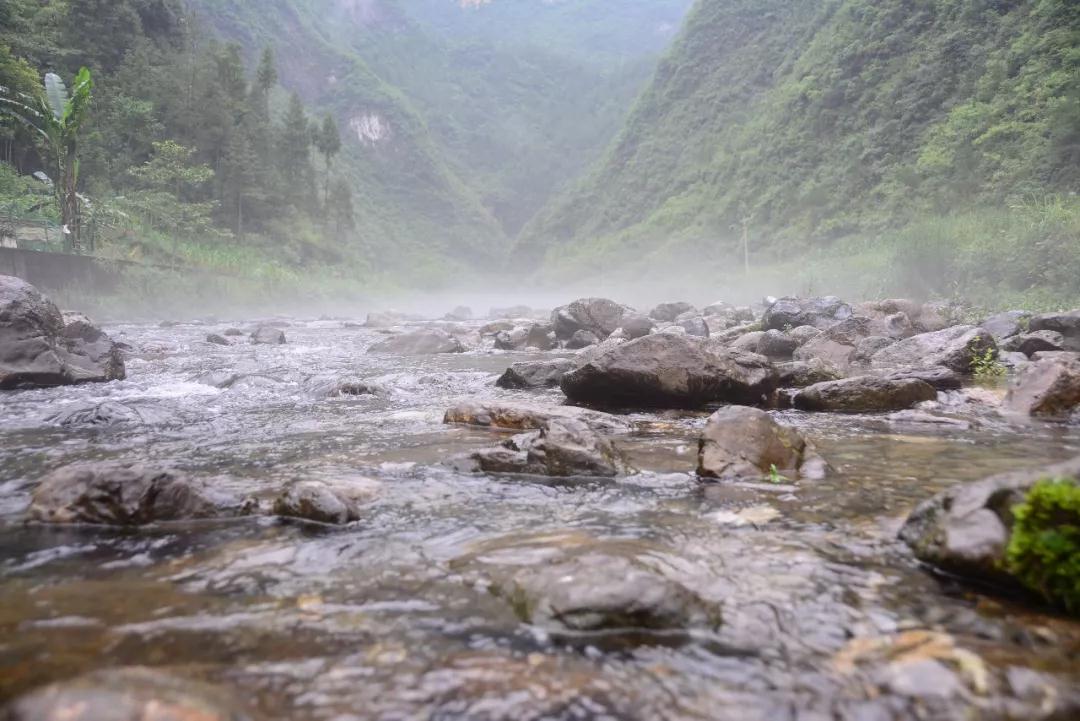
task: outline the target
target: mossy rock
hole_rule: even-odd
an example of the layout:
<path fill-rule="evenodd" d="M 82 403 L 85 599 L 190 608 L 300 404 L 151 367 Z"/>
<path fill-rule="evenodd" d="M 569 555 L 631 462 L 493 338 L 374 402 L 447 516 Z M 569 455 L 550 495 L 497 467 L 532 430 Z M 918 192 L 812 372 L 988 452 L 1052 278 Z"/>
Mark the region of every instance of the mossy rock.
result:
<path fill-rule="evenodd" d="M 1045 479 L 1034 485 L 1023 502 L 1012 509 L 1014 521 L 1005 561 L 1007 570 L 1026 587 L 1044 597 L 1048 602 L 1061 607 L 1073 614 L 1080 613 L 1080 486 L 1074 478 Z"/>

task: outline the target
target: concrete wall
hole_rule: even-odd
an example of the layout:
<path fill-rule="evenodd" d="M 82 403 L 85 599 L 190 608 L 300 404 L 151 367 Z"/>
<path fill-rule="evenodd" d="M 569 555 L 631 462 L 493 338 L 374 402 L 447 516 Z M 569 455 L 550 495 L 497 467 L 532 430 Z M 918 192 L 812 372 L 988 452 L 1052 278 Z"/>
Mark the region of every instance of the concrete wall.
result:
<path fill-rule="evenodd" d="M 56 290 L 74 287 L 103 290 L 114 288 L 121 274 L 121 263 L 101 260 L 87 256 L 80 256 L 7 248 L 0 248 L 0 275 L 11 275 L 21 278 L 43 290 Z"/>

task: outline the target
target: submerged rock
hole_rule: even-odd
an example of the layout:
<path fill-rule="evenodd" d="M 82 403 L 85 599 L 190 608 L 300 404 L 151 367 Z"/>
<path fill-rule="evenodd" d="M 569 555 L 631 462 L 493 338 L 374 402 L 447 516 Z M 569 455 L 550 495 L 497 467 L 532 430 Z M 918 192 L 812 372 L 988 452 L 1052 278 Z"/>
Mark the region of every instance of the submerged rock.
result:
<path fill-rule="evenodd" d="M 171 418 L 166 411 L 152 406 L 140 406 L 114 401 L 104 401 L 99 403 L 80 404 L 63 410 L 47 418 L 47 421 L 67 428 L 111 428 L 132 425 L 151 425 L 166 422 Z"/>
<path fill-rule="evenodd" d="M 699 407 L 707 404 L 724 402 L 751 405 L 763 402 L 776 388 L 778 377 L 772 365 L 762 356 L 734 351 L 712 351 L 698 340 L 681 336 L 658 333 L 624 343 L 590 360 L 563 377 L 561 387 L 570 400 L 596 405 L 622 407 Z"/>
<path fill-rule="evenodd" d="M 464 352 L 465 348 L 461 341 L 444 331 L 436 329 L 420 330 L 389 338 L 370 347 L 368 353 L 376 354 L 380 353 L 402 355 L 426 355 Z"/>
<path fill-rule="evenodd" d="M 931 385 L 917 378 L 891 378 L 875 376 L 860 376 L 851 378 L 812 385 L 796 394 L 793 400 L 795 408 L 810 411 L 850 412 L 881 412 L 907 409 L 920 402 L 937 399 L 937 392 Z"/>
<path fill-rule="evenodd" d="M 22 387 L 48 387 L 124 379 L 126 373 L 121 350 L 107 335 L 89 323 L 84 316 L 75 317 L 67 326 L 59 309 L 35 288 L 21 279 L 9 276 L 0 276 L 0 390 Z"/>
<path fill-rule="evenodd" d="M 229 341 L 224 337 L 220 335 L 216 334 L 208 334 L 205 339 L 207 343 L 223 346 L 227 346 L 231 345 Z"/>
<path fill-rule="evenodd" d="M 274 502 L 273 511 L 275 515 L 302 519 L 327 524 L 347 524 L 361 519 L 362 506 L 373 498 L 377 485 L 375 481 L 329 483 L 321 481 L 302 481 L 291 484 Z"/>
<path fill-rule="evenodd" d="M 1006 409 L 1017 413 L 1048 418 L 1065 417 L 1080 408 L 1080 361 L 1072 358 L 1050 358 L 1033 362 L 1026 367 L 1011 384 L 1005 402 Z"/>
<path fill-rule="evenodd" d="M 0 717 L 6 721 L 247 721 L 251 718 L 237 701 L 220 688 L 176 677 L 157 670 L 140 667 L 130 667 L 96 671 L 37 689 L 13 701 L 0 711 Z"/>
<path fill-rule="evenodd" d="M 45 476 L 34 491 L 28 514 L 31 520 L 57 524 L 82 523 L 108 525 L 136 526 L 155 522 L 240 515 L 244 509 L 243 501 L 211 487 L 203 481 L 190 478 L 172 470 L 125 463 L 102 462 L 65 466 Z"/>
<path fill-rule="evenodd" d="M 568 406 L 547 407 L 524 404 L 502 404 L 494 402 L 467 402 L 457 404 L 446 411 L 444 422 L 450 424 L 454 423 L 509 430 L 538 430 L 547 422 L 554 419 L 568 419 L 579 420 L 596 430 L 607 433 L 625 433 L 631 431 L 631 423 L 616 416 L 587 409 Z"/>
<path fill-rule="evenodd" d="M 559 477 L 614 477 L 626 466 L 621 455 L 615 448 L 609 439 L 582 420 L 571 418 L 554 418 L 544 422 L 538 431 L 521 434 L 505 441 L 500 447 L 480 450 L 452 460 L 451 464 L 459 470 L 469 472 L 510 473 Z"/>
<path fill-rule="evenodd" d="M 284 332 L 274 326 L 268 325 L 259 325 L 251 335 L 251 341 L 253 344 L 268 345 L 282 345 L 286 343 L 286 338 Z"/>
<path fill-rule="evenodd" d="M 546 360 L 522 362 L 512 364 L 496 382 L 498 387 L 510 389 L 529 389 L 558 387 L 562 377 L 574 367 L 574 362 L 568 359 Z"/>
<path fill-rule="evenodd" d="M 824 464 L 798 431 L 776 423 L 766 412 L 753 408 L 731 406 L 718 411 L 709 418 L 699 442 L 697 474 L 701 477 L 721 480 L 758 479 L 769 476 L 774 472 L 791 477 L 801 476 L 818 479 L 823 476 Z"/>
<path fill-rule="evenodd" d="M 1038 481 L 1048 478 L 1080 478 L 1080 456 L 1065 462 L 1044 467 L 996 475 L 976 482 L 957 485 L 923 502 L 909 515 L 900 532 L 900 538 L 908 544 L 920 560 L 947 571 L 984 581 L 1010 585 L 1016 583 L 1004 569 L 1005 552 L 1014 522 L 1012 508 L 1022 502 L 1026 494 Z"/>
<path fill-rule="evenodd" d="M 570 559 L 526 567 L 517 574 L 504 592 L 521 621 L 543 628 L 549 632 L 648 631 L 684 630 L 694 628 L 712 629 L 720 625 L 720 612 L 687 588 L 634 558 L 598 553 L 587 553 Z"/>

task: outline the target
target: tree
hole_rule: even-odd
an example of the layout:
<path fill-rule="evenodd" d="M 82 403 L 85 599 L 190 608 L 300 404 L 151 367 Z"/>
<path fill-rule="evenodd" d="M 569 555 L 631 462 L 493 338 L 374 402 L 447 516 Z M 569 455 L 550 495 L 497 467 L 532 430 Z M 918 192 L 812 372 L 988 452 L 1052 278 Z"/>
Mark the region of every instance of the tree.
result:
<path fill-rule="evenodd" d="M 335 156 L 340 152 L 342 145 L 339 131 L 336 121 L 331 113 L 327 113 L 324 118 L 322 124 L 314 134 L 316 148 L 323 157 L 325 162 L 324 195 L 324 202 L 329 203 L 330 178 L 332 162 Z"/>
<path fill-rule="evenodd" d="M 342 179 L 338 177 L 330 188 L 330 192 L 327 202 L 327 212 L 334 225 L 336 235 L 340 236 L 345 229 L 351 230 L 355 227 L 354 208 L 351 187 Z"/>
<path fill-rule="evenodd" d="M 77 190 L 79 171 L 78 147 L 79 133 L 87 117 L 92 98 L 93 81 L 89 70 L 83 67 L 75 78 L 73 90 L 70 94 L 59 75 L 51 73 L 45 74 L 43 90 L 33 95 L 6 93 L 0 96 L 0 107 L 38 133 L 45 141 L 54 171 L 54 187 L 59 205 L 64 232 L 71 237 L 72 249 L 77 253 L 81 252 L 79 200 Z"/>
<path fill-rule="evenodd" d="M 232 133 L 228 143 L 222 165 L 222 194 L 227 210 L 233 213 L 233 228 L 237 237 L 242 241 L 244 234 L 246 209 L 249 204 L 261 200 L 265 195 L 259 184 L 259 160 L 246 133 L 239 130 Z"/>
<path fill-rule="evenodd" d="M 312 196 L 312 171 L 310 159 L 310 150 L 312 139 L 307 117 L 302 102 L 297 94 L 293 93 L 290 98 L 289 104 L 279 133 L 278 168 L 283 178 L 290 179 L 286 186 L 286 196 L 295 208 L 311 207 L 309 201 Z"/>

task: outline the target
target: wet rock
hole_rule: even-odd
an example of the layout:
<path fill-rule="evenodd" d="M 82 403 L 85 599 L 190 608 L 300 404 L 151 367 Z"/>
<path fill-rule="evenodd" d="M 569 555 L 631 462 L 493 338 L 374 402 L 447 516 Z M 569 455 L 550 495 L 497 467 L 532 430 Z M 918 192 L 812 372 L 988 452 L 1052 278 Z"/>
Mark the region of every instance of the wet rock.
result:
<path fill-rule="evenodd" d="M 207 343 L 223 346 L 227 346 L 231 345 L 229 341 L 224 337 L 220 335 L 216 334 L 208 334 L 205 339 Z"/>
<path fill-rule="evenodd" d="M 655 324 L 652 319 L 644 316 L 637 314 L 624 317 L 620 329 L 627 340 L 631 340 L 651 334 L 655 328 Z"/>
<path fill-rule="evenodd" d="M 379 385 L 354 378 L 343 378 L 335 376 L 314 376 L 305 382 L 305 391 L 314 397 L 325 398 L 348 397 L 376 395 L 383 390 Z"/>
<path fill-rule="evenodd" d="M 784 388 L 803 388 L 816 384 L 840 379 L 842 376 L 838 371 L 821 360 L 816 359 L 809 361 L 795 361 L 788 363 L 780 364 L 776 366 L 779 376 L 779 387 Z"/>
<path fill-rule="evenodd" d="M 156 522 L 240 515 L 244 505 L 241 500 L 211 487 L 203 481 L 190 478 L 172 470 L 125 463 L 101 462 L 80 464 L 63 467 L 45 476 L 35 490 L 28 513 L 31 520 L 57 524 L 81 523 L 107 525 L 134 526 Z"/>
<path fill-rule="evenodd" d="M 564 307 L 556 309 L 552 314 L 552 323 L 556 337 L 560 340 L 569 340 L 577 331 L 584 330 L 594 333 L 598 338 L 603 339 L 612 334 L 621 324 L 623 317 L 631 312 L 629 308 L 610 300 L 601 298 L 587 298 L 577 300 Z"/>
<path fill-rule="evenodd" d="M 919 402 L 936 399 L 937 391 L 925 381 L 913 378 L 889 378 L 874 376 L 859 376 L 840 380 L 816 384 L 801 391 L 794 397 L 795 408 L 810 411 L 849 412 L 878 412 L 908 409 Z"/>
<path fill-rule="evenodd" d="M 528 331 L 525 341 L 526 347 L 533 348 L 543 351 L 551 350 L 556 347 L 557 343 L 552 325 L 547 323 L 537 323 L 532 325 Z"/>
<path fill-rule="evenodd" d="M 284 332 L 277 328 L 270 325 L 259 325 L 251 335 L 251 341 L 253 344 L 268 345 L 281 345 L 286 343 L 286 338 Z"/>
<path fill-rule="evenodd" d="M 764 331 L 757 330 L 744 333 L 731 342 L 731 348 L 735 350 L 751 353 L 758 353 L 761 341 L 765 334 Z"/>
<path fill-rule="evenodd" d="M 823 463 L 797 431 L 777 423 L 765 412 L 755 408 L 731 406 L 716 412 L 709 418 L 699 442 L 697 474 L 701 477 L 721 480 L 758 479 L 769 476 L 773 470 L 789 477 L 803 476 L 817 478 L 823 475 Z"/>
<path fill-rule="evenodd" d="M 444 316 L 444 320 L 462 322 L 471 320 L 473 317 L 473 311 L 469 308 L 465 306 L 458 306 Z"/>
<path fill-rule="evenodd" d="M 275 515 L 312 521 L 327 524 L 345 524 L 361 520 L 363 505 L 374 497 L 377 486 L 375 481 L 330 483 L 309 480 L 293 483 L 274 501 L 273 510 Z"/>
<path fill-rule="evenodd" d="M 1032 416 L 1055 418 L 1065 417 L 1080 408 L 1080 360 L 1051 358 L 1034 362 L 1027 366 L 1011 384 L 1005 402 L 1005 408 L 1010 411 Z"/>
<path fill-rule="evenodd" d="M 1043 478 L 1080 478 L 1080 456 L 1065 462 L 1045 467 L 996 475 L 976 482 L 957 485 L 923 502 L 910 514 L 900 532 L 900 538 L 908 544 L 920 560 L 947 571 L 989 582 L 1010 585 L 1014 583 L 1004 569 L 1005 552 L 1013 523 L 1011 509 L 1023 501 L 1028 490 Z"/>
<path fill-rule="evenodd" d="M 194 382 L 222 389 L 226 389 L 230 387 L 242 377 L 242 374 L 228 370 L 215 370 L 205 372 L 194 378 Z"/>
<path fill-rule="evenodd" d="M 237 701 L 217 687 L 172 676 L 160 671 L 139 667 L 131 667 L 96 671 L 35 690 L 13 701 L 0 712 L 3 721 L 247 721 L 251 718 Z"/>
<path fill-rule="evenodd" d="M 512 320 L 496 320 L 488 323 L 480 327 L 477 331 L 483 336 L 495 335 L 500 332 L 512 331 L 517 326 Z"/>
<path fill-rule="evenodd" d="M 766 310 L 762 318 L 762 329 L 784 330 L 805 325 L 825 329 L 851 316 L 853 311 L 850 306 L 834 296 L 803 299 L 792 297 L 780 298 Z"/>
<path fill-rule="evenodd" d="M 1064 350 L 1080 352 L 1080 309 L 1064 313 L 1052 313 L 1035 316 L 1029 322 L 1029 331 L 1041 331 L 1045 330 L 1054 331 L 1062 334 L 1064 341 Z"/>
<path fill-rule="evenodd" d="M 1064 337 L 1060 332 L 1049 330 L 1042 330 L 1018 334 L 1006 340 L 1001 346 L 1002 350 L 1009 352 L 1019 352 L 1029 357 L 1037 352 L 1052 351 L 1060 351 L 1064 349 L 1065 341 Z"/>
<path fill-rule="evenodd" d="M 574 367 L 573 361 L 566 359 L 547 360 L 515 363 L 496 381 L 496 385 L 502 388 L 513 389 L 528 389 L 558 387 L 562 377 Z"/>
<path fill-rule="evenodd" d="M 223 331 L 222 335 L 226 337 L 236 337 L 244 335 L 244 333 L 241 329 L 237 328 L 230 328 Z"/>
<path fill-rule="evenodd" d="M 885 378 L 897 380 L 908 379 L 915 379 L 923 381 L 939 391 L 947 391 L 960 389 L 964 379 L 962 375 L 950 369 L 938 366 L 934 367 L 905 369 L 884 374 Z"/>
<path fill-rule="evenodd" d="M 495 319 L 507 319 L 530 318 L 536 317 L 539 313 L 535 310 L 528 306 L 521 305 L 502 308 L 491 308 L 488 314 L 488 318 Z"/>
<path fill-rule="evenodd" d="M 823 333 L 806 342 L 795 351 L 793 356 L 796 361 L 813 362 L 819 362 L 834 370 L 837 374 L 844 375 L 851 369 L 854 359 L 856 348 L 852 345 L 838 342 Z"/>
<path fill-rule="evenodd" d="M 873 356 L 879 351 L 893 344 L 895 341 L 891 338 L 883 336 L 869 336 L 858 341 L 854 347 L 854 351 L 851 356 L 851 361 L 856 364 L 868 364 Z"/>
<path fill-rule="evenodd" d="M 170 418 L 166 411 L 152 407 L 138 407 L 128 404 L 112 401 L 97 402 L 69 408 L 47 418 L 47 422 L 70 428 L 109 428 L 134 425 L 151 425 L 163 423 Z"/>
<path fill-rule="evenodd" d="M 368 314 L 364 325 L 369 328 L 386 328 L 398 325 L 407 322 L 413 318 L 407 314 L 396 311 L 382 311 Z"/>
<path fill-rule="evenodd" d="M 955 326 L 939 331 L 920 334 L 897 342 L 875 353 L 870 360 L 873 368 L 885 368 L 943 366 L 963 375 L 972 373 L 974 360 L 988 353 L 996 357 L 997 347 L 991 335 L 984 330 L 971 326 Z"/>
<path fill-rule="evenodd" d="M 81 317 L 66 325 L 58 308 L 35 288 L 21 279 L 0 275 L 0 390 L 22 387 L 47 387 L 124 379 L 125 368 L 121 350 L 109 337 Z"/>
<path fill-rule="evenodd" d="M 634 558 L 598 553 L 591 553 L 560 561 L 526 567 L 515 576 L 505 594 L 521 620 L 551 632 L 579 632 L 647 630 L 655 631 L 682 630 L 698 627 L 714 628 L 720 624 L 720 613 L 687 588 Z"/>
<path fill-rule="evenodd" d="M 688 312 L 697 312 L 692 304 L 685 302 L 670 302 L 661 304 L 650 310 L 649 317 L 655 320 L 665 322 L 673 322 L 681 315 Z"/>
<path fill-rule="evenodd" d="M 495 334 L 494 341 L 494 347 L 499 350 L 504 350 L 508 351 L 519 350 L 525 347 L 529 334 L 525 328 L 517 327 L 509 331 L 500 331 Z"/>
<path fill-rule="evenodd" d="M 763 356 L 732 351 L 713 351 L 696 339 L 659 333 L 624 343 L 563 376 L 561 387 L 570 400 L 596 405 L 627 407 L 698 407 L 711 403 L 759 404 L 777 388 L 778 377 L 774 368 Z"/>
<path fill-rule="evenodd" d="M 1007 339 L 1024 332 L 1027 328 L 1032 314 L 1019 310 L 1000 313 L 992 316 L 983 321 L 980 327 L 992 335 L 999 344 Z"/>
<path fill-rule="evenodd" d="M 418 355 L 427 355 L 465 352 L 465 348 L 459 339 L 442 330 L 434 329 L 419 330 L 389 338 L 369 348 L 368 353 L 377 354 Z"/>
<path fill-rule="evenodd" d="M 794 340 L 797 346 L 801 347 L 814 338 L 820 336 L 823 331 L 812 326 L 799 326 L 787 332 L 788 337 Z"/>
<path fill-rule="evenodd" d="M 704 338 L 709 338 L 710 332 L 708 325 L 703 317 L 695 316 L 696 317 L 686 318 L 678 321 L 678 325 L 686 331 L 687 335 Z"/>
<path fill-rule="evenodd" d="M 794 352 L 799 346 L 798 342 L 782 331 L 776 330 L 770 330 L 765 332 L 758 340 L 756 352 L 771 358 L 791 358 Z"/>
<path fill-rule="evenodd" d="M 458 404 L 447 410 L 443 422 L 450 424 L 461 424 L 509 430 L 539 430 L 547 422 L 554 419 L 569 419 L 580 420 L 599 432 L 608 433 L 625 433 L 631 430 L 631 423 L 616 416 L 586 409 L 568 406 L 558 406 L 546 407 L 524 404 L 501 404 L 492 402 L 482 403 L 467 401 Z"/>
<path fill-rule="evenodd" d="M 733 315 L 736 309 L 733 305 L 724 301 L 718 301 L 708 305 L 701 310 L 704 316 L 720 316 Z"/>
<path fill-rule="evenodd" d="M 591 476 L 610 477 L 617 475 L 621 463 L 619 455 L 609 439 L 598 433 L 587 423 L 579 419 L 551 419 L 541 427 L 539 438 L 526 450 L 529 466 L 542 468 L 545 475 L 556 477 Z"/>
<path fill-rule="evenodd" d="M 593 332 L 586 330 L 580 330 L 575 332 L 571 338 L 566 343 L 566 349 L 577 350 L 596 345 L 602 340 Z"/>

